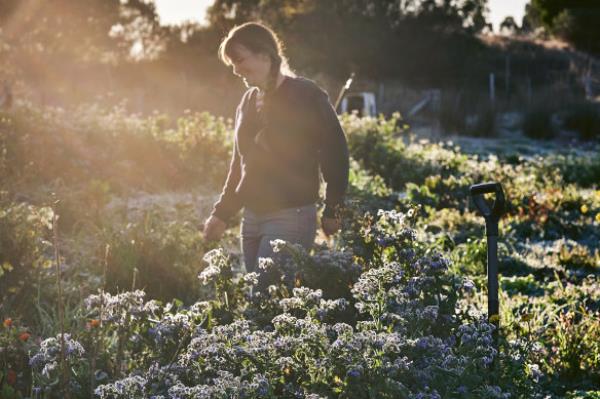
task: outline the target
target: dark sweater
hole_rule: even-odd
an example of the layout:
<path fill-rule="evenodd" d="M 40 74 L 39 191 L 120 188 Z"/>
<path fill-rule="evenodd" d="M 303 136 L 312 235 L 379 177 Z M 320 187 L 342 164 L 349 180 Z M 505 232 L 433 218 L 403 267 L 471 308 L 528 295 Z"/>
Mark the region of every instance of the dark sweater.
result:
<path fill-rule="evenodd" d="M 235 144 L 228 174 L 223 190 L 211 213 L 226 222 L 243 207 L 258 213 L 265 213 L 317 202 L 319 191 L 319 168 L 327 185 L 324 216 L 333 216 L 335 208 L 342 203 L 348 182 L 349 158 L 346 140 L 338 119 L 326 93 L 309 79 L 287 77 L 274 92 L 269 95 L 260 113 L 256 109 L 257 88 L 250 88 L 244 95 L 236 111 L 235 124 Z"/>

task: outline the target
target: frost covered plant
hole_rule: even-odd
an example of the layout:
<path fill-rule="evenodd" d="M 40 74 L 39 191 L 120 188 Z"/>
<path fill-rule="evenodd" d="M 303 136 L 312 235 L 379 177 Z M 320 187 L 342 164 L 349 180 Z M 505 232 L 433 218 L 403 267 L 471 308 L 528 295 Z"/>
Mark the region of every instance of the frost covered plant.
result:
<path fill-rule="evenodd" d="M 70 334 L 59 334 L 55 337 L 47 338 L 40 343 L 39 350 L 30 358 L 29 363 L 33 371 L 34 383 L 37 387 L 43 388 L 45 392 L 51 392 L 59 388 L 56 384 L 60 377 L 61 369 L 61 356 L 65 363 L 62 367 L 75 370 L 82 370 L 85 358 L 85 350 L 79 342 L 71 338 Z M 79 391 L 81 388 L 76 380 L 71 380 L 68 389 Z M 61 346 L 64 350 L 64 355 L 61 354 Z"/>
<path fill-rule="evenodd" d="M 134 399 L 146 397 L 144 388 L 148 381 L 143 377 L 138 375 L 139 376 L 133 376 L 118 380 L 113 383 L 98 386 L 95 390 L 95 395 L 102 399 L 131 398 Z"/>
<path fill-rule="evenodd" d="M 342 234 L 342 241 L 341 245 L 349 248 L 350 252 L 359 256 L 356 260 L 363 268 L 378 267 L 388 262 L 395 261 L 405 264 L 418 259 L 423 253 L 425 248 L 423 244 L 417 240 L 417 234 L 413 227 L 418 208 L 410 206 L 404 213 L 394 210 L 388 211 L 380 209 L 375 211 L 369 211 L 356 217 L 356 220 L 348 231 Z"/>
<path fill-rule="evenodd" d="M 234 276 L 233 271 L 233 259 L 221 248 L 217 248 L 206 253 L 203 259 L 207 264 L 206 268 L 201 271 L 198 276 L 203 285 L 211 285 L 211 290 L 208 295 L 212 315 L 227 321 L 231 321 L 235 317 L 243 312 L 252 287 L 258 283 L 258 275 L 254 273 L 244 276 Z"/>
<path fill-rule="evenodd" d="M 469 324 L 464 324 L 458 327 L 457 335 L 458 343 L 458 350 L 462 355 L 467 356 L 471 359 L 472 365 L 478 368 L 483 369 L 490 366 L 497 355 L 497 351 L 494 347 L 492 334 L 495 328 L 494 325 L 482 320 Z"/>
<path fill-rule="evenodd" d="M 229 258 L 221 247 L 207 252 L 202 259 L 207 263 L 207 267 L 203 271 L 199 273 L 198 277 L 204 286 L 205 285 L 216 280 L 223 273 L 231 274 L 231 266 Z"/>
<path fill-rule="evenodd" d="M 167 366 L 161 366 L 154 362 L 143 375 L 137 374 L 132 374 L 126 377 L 107 384 L 100 385 L 95 390 L 95 395 L 102 399 L 135 398 L 163 398 L 174 397 L 168 395 L 169 390 L 180 383 L 179 376 L 184 371 L 176 366 L 171 365 Z"/>
<path fill-rule="evenodd" d="M 313 290 L 306 287 L 293 288 L 293 296 L 288 298 L 284 298 L 279 301 L 279 305 L 284 312 L 299 315 L 308 315 L 323 322 L 328 316 L 334 316 L 348 307 L 348 302 L 345 298 L 329 299 L 322 299 L 323 293 L 321 289 Z"/>
<path fill-rule="evenodd" d="M 166 314 L 155 326 L 148 329 L 148 333 L 153 339 L 157 345 L 162 346 L 167 343 L 174 343 L 183 338 L 182 335 L 190 331 L 193 325 L 188 315 L 183 313 L 179 313 L 175 314 Z"/>
<path fill-rule="evenodd" d="M 149 315 L 153 315 L 158 309 L 156 301 L 144 302 L 145 292 L 140 289 L 135 291 L 125 292 L 114 295 L 104 292 L 97 295 L 91 295 L 86 298 L 84 302 L 86 309 L 90 312 L 89 317 L 94 317 L 103 321 L 120 325 L 124 324 L 128 320 L 132 318 L 140 318 Z"/>
<path fill-rule="evenodd" d="M 305 287 L 293 288 L 293 297 L 281 299 L 279 303 L 284 312 L 288 312 L 292 310 L 300 309 L 307 310 L 314 307 L 318 305 L 321 300 L 322 296 L 322 290 L 313 290 L 309 288 Z"/>
<path fill-rule="evenodd" d="M 364 269 L 357 261 L 356 257 L 352 250 L 333 251 L 328 249 L 324 249 L 315 252 L 303 265 L 296 273 L 296 280 L 300 284 L 323 290 L 323 297 L 328 299 L 339 298 L 345 298 L 349 303 L 352 298 L 350 290 L 352 286 L 358 279 Z"/>
<path fill-rule="evenodd" d="M 439 254 L 433 253 L 416 259 L 412 262 L 402 262 L 394 261 L 383 263 L 380 267 L 376 264 L 362 275 L 352 288 L 353 295 L 356 300 L 355 306 L 359 313 L 369 315 L 376 328 L 394 328 L 411 334 L 415 333 L 422 334 L 434 330 L 445 335 L 458 322 L 455 312 L 459 292 L 463 286 L 463 279 L 448 273 L 449 261 Z"/>
<path fill-rule="evenodd" d="M 398 249 L 402 247 L 411 247 L 416 238 L 416 231 L 409 226 L 415 211 L 411 209 L 406 213 L 399 212 L 395 210 L 388 211 L 379 209 L 377 215 L 378 219 L 376 223 L 367 228 L 366 232 L 368 240 L 373 240 L 379 246 L 383 248 L 392 246 Z M 408 256 L 409 262 L 412 257 Z M 405 255 L 412 255 L 412 253 L 408 253 Z"/>
<path fill-rule="evenodd" d="M 261 270 L 265 271 L 269 270 L 273 267 L 274 263 L 273 259 L 269 257 L 264 258 L 262 257 L 258 259 L 258 268 Z"/>
<path fill-rule="evenodd" d="M 281 239 L 270 240 L 270 244 L 274 253 L 280 253 L 288 244 L 287 242 Z"/>
<path fill-rule="evenodd" d="M 100 315 L 118 333 L 121 320 L 129 325 L 125 352 L 132 360 L 125 363 L 121 376 L 114 372 L 94 390 L 99 398 L 293 398 L 353 398 L 386 397 L 423 398 L 502 397 L 506 392 L 489 386 L 485 376 L 493 372 L 492 365 L 497 355 L 491 336 L 492 326 L 457 311 L 457 298 L 473 285 L 451 274 L 448 260 L 442 255 L 424 248 L 408 225 L 410 216 L 399 212 L 385 212 L 371 227 L 369 238 L 361 245 L 372 245 L 372 258 L 361 258 L 349 247 L 339 251 L 318 248 L 311 255 L 299 246 L 281 241 L 274 242 L 275 256 L 262 260 L 265 271 L 232 276 L 231 259 L 223 250 L 210 251 L 206 257 L 207 266 L 198 277 L 214 288 L 211 296 L 187 308 L 143 302 L 143 293 L 91 296 L 87 301 L 89 313 Z M 249 288 L 259 284 L 263 272 L 274 273 L 275 281 L 260 294 L 249 294 Z M 384 234 L 395 239 L 392 243 L 378 242 L 373 238 Z"/>
<path fill-rule="evenodd" d="M 476 391 L 478 397 L 486 399 L 508 399 L 512 397 L 511 393 L 503 392 L 502 388 L 498 386 L 492 385 L 486 385 Z"/>
<path fill-rule="evenodd" d="M 336 290 L 329 288 L 300 286 L 285 288 L 285 277 L 280 281 L 283 285 L 269 287 L 268 296 L 256 302 L 245 303 L 246 311 L 236 315 L 234 320 L 192 329 L 192 337 L 172 364 L 179 381 L 162 391 L 166 397 L 304 397 L 308 396 L 362 398 L 374 395 L 380 397 L 448 397 L 472 394 L 486 388 L 481 370 L 488 369 L 496 354 L 492 344 L 489 325 L 460 319 L 456 309 L 456 297 L 463 289 L 464 281 L 449 274 L 447 260 L 438 253 L 422 253 L 411 233 L 403 232 L 404 240 L 393 245 L 393 251 L 399 252 L 413 249 L 414 253 L 401 259 L 370 263 L 357 267 L 351 252 L 318 252 L 313 257 L 290 244 L 279 242 L 279 254 L 294 251 L 293 256 L 285 259 L 275 257 L 269 267 L 294 273 L 296 283 L 300 280 L 317 284 L 318 280 L 311 280 L 310 268 L 329 263 L 322 270 L 335 270 L 339 275 L 357 273 L 357 278 L 335 280 L 335 284 L 353 284 L 350 298 L 325 296 Z M 172 332 L 177 319 L 167 317 L 161 331 L 166 336 L 178 336 Z M 200 307 L 214 311 L 223 305 L 224 296 Z M 347 324 L 335 319 L 339 311 L 350 311 L 353 315 Z M 268 323 L 257 322 L 259 313 L 276 312 Z M 398 213 L 386 215 L 387 220 L 403 221 L 402 216 Z M 253 282 L 257 276 L 250 275 L 239 280 Z M 391 224 L 386 228 L 395 230 Z"/>
<path fill-rule="evenodd" d="M 64 346 L 65 360 L 70 361 L 75 361 L 83 358 L 85 351 L 81 344 L 77 341 L 73 340 L 69 334 L 64 334 L 64 341 L 60 334 L 55 337 L 48 338 L 41 342 L 39 350 L 35 355 L 30 358 L 30 364 L 34 369 L 39 370 L 44 368 L 49 364 L 56 363 L 61 351 L 61 341 L 63 341 Z"/>

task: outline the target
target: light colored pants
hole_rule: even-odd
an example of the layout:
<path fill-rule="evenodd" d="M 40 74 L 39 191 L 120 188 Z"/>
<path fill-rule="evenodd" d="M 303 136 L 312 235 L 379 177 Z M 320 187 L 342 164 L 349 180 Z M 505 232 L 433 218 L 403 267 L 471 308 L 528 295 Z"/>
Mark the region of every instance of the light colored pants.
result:
<path fill-rule="evenodd" d="M 317 214 L 316 203 L 305 206 L 294 208 L 288 208 L 265 214 L 257 214 L 247 209 L 244 209 L 241 225 L 241 244 L 244 261 L 247 272 L 262 272 L 256 268 L 259 257 L 272 257 L 273 253 L 270 240 L 281 239 L 293 243 L 299 244 L 308 249 L 313 245 L 316 234 Z"/>

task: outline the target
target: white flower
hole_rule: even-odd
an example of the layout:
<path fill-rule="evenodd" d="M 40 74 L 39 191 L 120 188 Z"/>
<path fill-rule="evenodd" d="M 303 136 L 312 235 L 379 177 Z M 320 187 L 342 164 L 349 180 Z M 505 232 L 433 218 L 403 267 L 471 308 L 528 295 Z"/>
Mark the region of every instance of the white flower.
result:
<path fill-rule="evenodd" d="M 248 273 L 243 276 L 243 279 L 246 283 L 254 286 L 254 285 L 258 284 L 258 282 L 259 274 L 255 272 L 250 272 L 252 273 Z"/>
<path fill-rule="evenodd" d="M 286 245 L 287 244 L 286 241 L 280 239 L 270 240 L 270 244 L 272 248 L 274 253 L 277 253 L 281 251 Z"/>
<path fill-rule="evenodd" d="M 202 283 L 204 285 L 208 284 L 211 281 L 217 276 L 218 276 L 220 272 L 219 268 L 213 265 L 210 265 L 202 271 L 198 276 Z"/>
<path fill-rule="evenodd" d="M 224 253 L 222 248 L 218 248 L 211 250 L 204 255 L 203 258 L 204 261 L 210 264 L 214 263 L 216 260 L 224 256 Z"/>
<path fill-rule="evenodd" d="M 267 270 L 271 268 L 274 264 L 274 262 L 272 258 L 268 257 L 260 257 L 258 260 L 258 268 L 262 270 Z"/>

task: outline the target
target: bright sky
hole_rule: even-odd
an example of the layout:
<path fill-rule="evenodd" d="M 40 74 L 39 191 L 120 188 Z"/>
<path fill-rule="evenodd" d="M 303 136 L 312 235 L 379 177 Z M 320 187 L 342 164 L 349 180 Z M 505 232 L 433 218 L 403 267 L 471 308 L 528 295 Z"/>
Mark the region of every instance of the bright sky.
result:
<path fill-rule="evenodd" d="M 186 21 L 204 22 L 206 8 L 214 1 L 212 0 L 155 0 L 157 11 L 160 17 L 162 24 L 177 24 Z M 520 25 L 524 13 L 525 5 L 530 0 L 489 0 L 488 4 L 490 11 L 490 18 L 496 32 L 498 31 L 498 27 L 501 22 L 506 16 L 510 15 L 514 17 L 516 22 Z"/>
<path fill-rule="evenodd" d="M 205 22 L 205 11 L 213 2 L 213 0 L 155 0 L 156 9 L 161 21 L 161 25 L 178 24 L 187 21 L 191 21 L 203 23 Z"/>
<path fill-rule="evenodd" d="M 525 11 L 525 6 L 530 0 L 488 0 L 488 6 L 490 10 L 489 18 L 494 28 L 494 32 L 498 33 L 499 26 L 506 16 L 512 16 L 520 27 Z"/>

